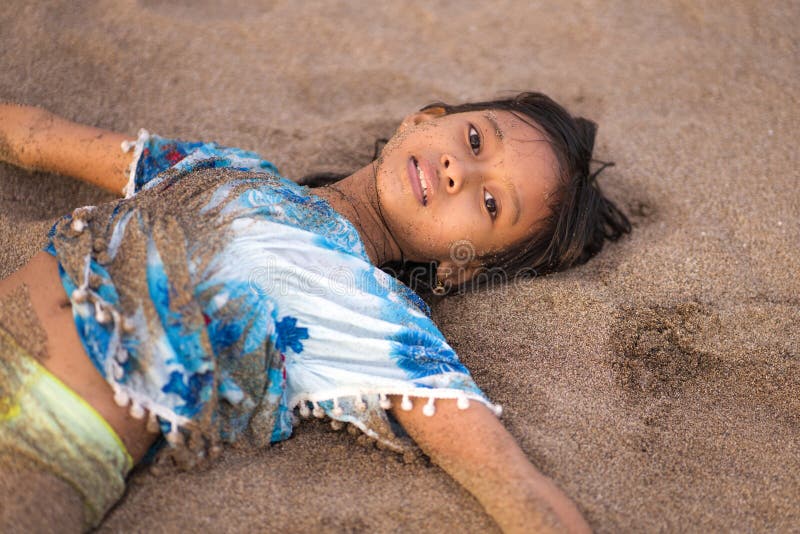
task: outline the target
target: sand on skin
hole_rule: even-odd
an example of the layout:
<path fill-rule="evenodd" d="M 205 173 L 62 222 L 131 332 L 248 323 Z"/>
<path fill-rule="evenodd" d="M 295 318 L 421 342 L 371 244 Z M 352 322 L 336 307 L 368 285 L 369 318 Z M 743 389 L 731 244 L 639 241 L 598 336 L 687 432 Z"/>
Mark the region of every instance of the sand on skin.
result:
<path fill-rule="evenodd" d="M 387 136 L 405 114 L 434 100 L 461 101 L 534 87 L 601 124 L 596 156 L 618 162 L 601 178 L 605 188 L 633 217 L 635 233 L 584 267 L 560 275 L 443 301 L 435 307 L 435 320 L 492 399 L 505 406 L 504 421 L 536 465 L 562 485 L 598 532 L 742 530 L 788 531 L 800 525 L 800 296 L 800 216 L 798 125 L 800 10 L 796 3 L 662 2 L 643 6 L 622 2 L 463 2 L 430 7 L 423 1 L 337 6 L 322 3 L 259 2 L 197 3 L 112 0 L 92 5 L 13 1 L 0 12 L 0 99 L 38 105 L 75 120 L 134 134 L 140 126 L 166 136 L 207 139 L 260 151 L 291 178 L 319 170 L 349 171 L 369 160 L 374 138 Z M 396 455 L 360 446 L 355 437 L 314 421 L 299 428 L 293 439 L 265 450 L 230 450 L 213 468 L 166 478 L 140 472 L 132 477 L 128 493 L 99 530 L 159 529 L 314 531 L 487 531 L 494 527 L 475 501 L 438 469 L 424 462 L 405 464 Z M 7 275 L 38 251 L 54 218 L 76 207 L 111 199 L 107 194 L 67 179 L 0 166 L 0 275 Z"/>

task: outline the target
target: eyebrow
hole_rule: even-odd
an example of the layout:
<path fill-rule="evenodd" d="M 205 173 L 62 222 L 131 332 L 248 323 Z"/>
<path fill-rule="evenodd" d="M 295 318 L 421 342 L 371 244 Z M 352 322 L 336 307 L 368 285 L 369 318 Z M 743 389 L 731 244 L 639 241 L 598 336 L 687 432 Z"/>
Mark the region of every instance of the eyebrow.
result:
<path fill-rule="evenodd" d="M 509 192 L 508 196 L 510 197 L 514 208 L 514 211 L 511 223 L 512 226 L 517 223 L 521 215 L 520 201 L 515 187 L 512 184 L 510 187 L 506 188 Z M 491 113 L 486 113 L 484 116 L 494 129 L 495 135 L 501 145 L 504 138 L 504 133 L 496 120 Z"/>
<path fill-rule="evenodd" d="M 508 188 L 510 197 L 515 210 L 512 218 L 511 225 L 517 224 L 521 214 L 520 202 L 517 193 L 516 189 L 513 185 Z"/>
<path fill-rule="evenodd" d="M 496 120 L 491 113 L 487 113 L 483 115 L 490 123 L 494 129 L 495 135 L 501 143 L 504 138 L 504 133 L 500 127 Z"/>

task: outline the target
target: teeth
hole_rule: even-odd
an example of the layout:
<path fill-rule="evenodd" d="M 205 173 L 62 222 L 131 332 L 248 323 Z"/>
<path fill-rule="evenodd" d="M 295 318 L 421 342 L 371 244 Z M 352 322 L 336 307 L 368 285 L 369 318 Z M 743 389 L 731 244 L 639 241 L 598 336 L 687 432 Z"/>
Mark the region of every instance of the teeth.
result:
<path fill-rule="evenodd" d="M 427 187 L 426 182 L 424 178 L 424 173 L 417 163 L 415 161 L 415 165 L 418 173 L 420 184 L 422 189 L 423 197 L 424 202 L 427 198 Z"/>

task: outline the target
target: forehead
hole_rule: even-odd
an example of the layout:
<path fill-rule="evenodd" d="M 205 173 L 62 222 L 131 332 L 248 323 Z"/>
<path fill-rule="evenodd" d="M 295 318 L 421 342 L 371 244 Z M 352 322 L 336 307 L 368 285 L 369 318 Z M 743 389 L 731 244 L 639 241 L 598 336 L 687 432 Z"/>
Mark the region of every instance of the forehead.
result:
<path fill-rule="evenodd" d="M 489 110 L 475 113 L 490 124 L 493 131 L 494 136 L 501 145 L 507 156 L 514 158 L 514 163 L 529 164 L 537 164 L 532 167 L 549 166 L 556 162 L 549 138 L 543 128 L 530 118 L 518 116 L 508 111 L 500 111 Z"/>

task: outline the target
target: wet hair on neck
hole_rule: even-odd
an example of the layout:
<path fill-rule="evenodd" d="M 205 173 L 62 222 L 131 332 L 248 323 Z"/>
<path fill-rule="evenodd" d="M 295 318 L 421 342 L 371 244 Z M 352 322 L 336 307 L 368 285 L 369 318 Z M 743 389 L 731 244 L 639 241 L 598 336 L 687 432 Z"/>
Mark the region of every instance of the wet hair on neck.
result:
<path fill-rule="evenodd" d="M 572 116 L 566 109 L 544 94 L 536 92 L 524 92 L 510 98 L 453 105 L 437 102 L 424 107 L 422 111 L 440 108 L 447 114 L 477 111 L 508 111 L 541 132 L 546 136 L 558 163 L 555 192 L 550 196 L 550 214 L 540 223 L 533 236 L 507 249 L 483 258 L 484 269 L 471 280 L 454 289 L 462 291 L 517 279 L 557 272 L 584 263 L 601 251 L 606 241 L 615 241 L 632 229 L 628 218 L 602 191 L 597 181 L 598 175 L 613 163 L 594 160 L 593 154 L 597 125 L 588 119 Z M 386 265 L 381 267 L 417 291 L 425 292 L 435 284 L 435 263 L 423 264 Z M 305 176 L 300 182 L 312 186 L 325 185 L 348 176 L 327 173 Z"/>

